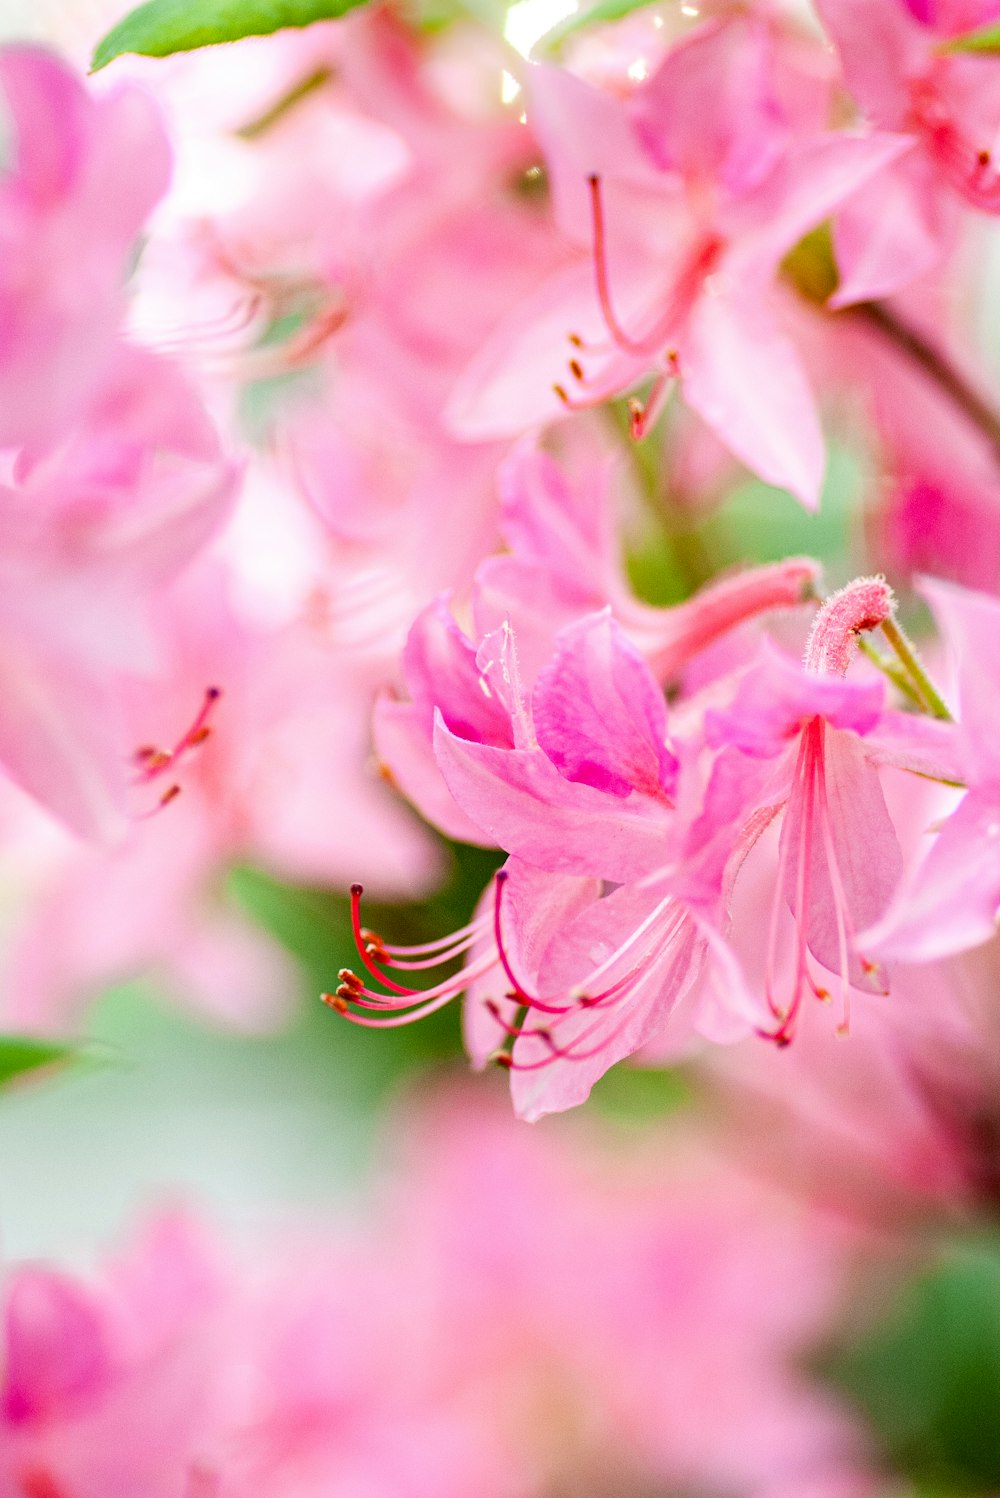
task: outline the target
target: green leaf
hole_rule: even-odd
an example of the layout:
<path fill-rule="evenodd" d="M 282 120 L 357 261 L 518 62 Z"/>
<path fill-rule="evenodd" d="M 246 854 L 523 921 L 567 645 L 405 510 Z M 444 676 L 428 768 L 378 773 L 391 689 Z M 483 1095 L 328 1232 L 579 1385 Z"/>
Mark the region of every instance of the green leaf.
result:
<path fill-rule="evenodd" d="M 301 28 L 321 20 L 337 18 L 354 8 L 364 0 L 149 0 L 126 15 L 101 41 L 94 51 L 91 67 L 96 72 L 121 54 L 130 53 L 159 57 L 252 36 L 266 35 L 284 28 Z"/>
<path fill-rule="evenodd" d="M 680 1111 L 691 1104 L 695 1094 L 692 1079 L 677 1069 L 650 1068 L 620 1065 L 606 1072 L 593 1087 L 589 1105 L 611 1120 L 629 1127 L 635 1127 L 654 1122 Z"/>
<path fill-rule="evenodd" d="M 904 1287 L 862 1342 L 835 1355 L 827 1370 L 844 1393 L 861 1409 L 871 1424 L 893 1469 L 915 1483 L 921 1495 L 994 1495 L 1000 1487 L 1000 1446 L 996 1438 L 996 1412 L 1000 1404 L 1000 1242 L 995 1235 L 982 1235 L 951 1246 L 930 1267 Z"/>
<path fill-rule="evenodd" d="M 1000 23 L 994 22 L 977 30 L 952 38 L 942 45 L 938 50 L 948 53 L 974 53 L 995 54 L 1000 53 Z"/>
<path fill-rule="evenodd" d="M 69 1061 L 79 1055 L 79 1047 L 71 1043 L 51 1041 L 17 1035 L 0 1035 L 0 1087 L 4 1087 L 15 1078 L 31 1071 Z"/>

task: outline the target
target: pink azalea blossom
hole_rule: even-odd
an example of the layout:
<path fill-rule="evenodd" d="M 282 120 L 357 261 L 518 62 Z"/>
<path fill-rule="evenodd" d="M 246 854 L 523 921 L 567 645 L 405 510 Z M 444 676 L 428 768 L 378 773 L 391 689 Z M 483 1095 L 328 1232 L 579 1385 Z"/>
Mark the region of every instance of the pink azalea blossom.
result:
<path fill-rule="evenodd" d="M 819 13 L 838 47 L 846 82 L 866 119 L 879 128 L 909 133 L 918 147 L 891 164 L 836 213 L 835 242 L 841 281 L 832 303 L 837 307 L 892 294 L 939 264 L 956 239 L 961 204 L 993 214 L 1000 212 L 1000 179 L 992 159 L 1000 126 L 1000 71 L 994 58 L 945 54 L 942 44 L 954 35 L 1000 18 L 1000 7 L 991 0 L 945 0 L 931 5 L 901 0 L 818 0 Z"/>
<path fill-rule="evenodd" d="M 803 670 L 770 653 L 742 679 L 729 707 L 706 715 L 708 741 L 729 751 L 715 773 L 731 769 L 739 780 L 741 769 L 729 756 L 736 750 L 748 767 L 758 760 L 775 764 L 773 779 L 762 786 L 752 773 L 753 799 L 747 807 L 772 815 L 784 804 L 778 872 L 768 934 L 765 995 L 776 1022 L 774 1036 L 781 1044 L 790 1041 L 806 990 L 825 995 L 809 972 L 808 953 L 839 978 L 843 1023 L 847 1023 L 850 985 L 879 989 L 885 981 L 875 964 L 857 952 L 857 938 L 888 905 L 902 874 L 902 855 L 882 794 L 874 755 L 866 751 L 865 740 L 879 726 L 883 711 L 883 685 L 880 681 L 856 682 L 845 679 L 857 635 L 892 618 L 892 593 L 881 579 L 858 580 L 828 600 L 816 617 Z M 795 970 L 787 999 L 774 991 L 780 915 L 786 902 L 795 920 Z M 748 821 L 746 834 L 752 844 L 766 823 L 758 816 Z"/>
<path fill-rule="evenodd" d="M 998 677 L 991 643 L 1000 613 L 1000 605 L 993 597 L 927 578 L 921 585 L 958 663 L 960 708 L 959 757 L 968 792 L 940 830 L 926 859 L 910 873 L 892 906 L 865 936 L 875 951 L 916 961 L 924 961 L 967 949 L 994 937 L 1000 898 L 1000 861 L 996 854 L 1000 834 L 1000 764 L 995 723 Z"/>
<path fill-rule="evenodd" d="M 238 472 L 220 451 L 217 436 L 179 370 L 154 356 L 121 347 L 86 420 L 69 429 L 61 442 L 44 450 L 22 449 L 0 498 L 0 528 L 3 532 L 3 601 L 0 605 L 0 657 L 4 702 L 0 717 L 0 760 L 10 775 L 80 836 L 111 840 L 123 834 L 128 810 L 129 756 L 140 744 L 129 741 L 124 720 L 124 687 L 130 676 L 152 670 L 155 664 L 154 601 L 221 525 L 232 504 Z"/>
<path fill-rule="evenodd" d="M 736 573 L 707 585 L 688 602 L 671 608 L 652 608 L 636 600 L 627 583 L 613 532 L 611 503 L 603 475 L 596 475 L 583 491 L 572 488 L 554 460 L 526 445 L 514 452 L 501 471 L 502 524 L 510 553 L 486 560 L 477 570 L 472 604 L 477 630 L 511 657 L 521 693 L 530 694 L 543 671 L 551 675 L 554 640 L 584 615 L 608 606 L 624 641 L 641 654 L 660 683 L 672 680 L 701 652 L 745 620 L 803 603 L 818 577 L 818 565 L 802 557 Z M 435 708 L 461 738 L 496 746 L 513 747 L 509 700 L 496 695 L 486 679 L 490 653 L 485 644 L 479 652 L 460 629 L 443 598 L 422 612 L 412 627 L 401 662 L 409 701 L 384 693 L 376 707 L 375 732 L 378 751 L 399 786 L 431 822 L 464 841 L 482 842 L 483 831 L 447 790 L 432 751 Z"/>
<path fill-rule="evenodd" d="M 798 356 L 782 329 L 775 271 L 786 253 L 833 209 L 911 146 L 904 137 L 821 134 L 811 117 L 803 130 L 783 112 L 776 41 L 762 17 L 739 13 L 705 23 L 671 50 L 653 74 L 623 102 L 558 69 L 537 66 L 529 84 L 534 119 L 553 179 L 556 212 L 567 237 L 591 239 L 590 251 L 543 285 L 477 356 L 451 401 L 452 421 L 469 438 L 537 428 L 566 406 L 592 405 L 633 387 L 651 367 L 656 371 L 653 393 L 636 421 L 638 433 L 649 427 L 676 377 L 688 402 L 735 455 L 767 481 L 789 489 L 809 508 L 817 505 L 825 457 L 817 413 Z"/>
<path fill-rule="evenodd" d="M 662 693 L 607 612 L 585 618 L 558 634 L 553 659 L 528 691 L 520 676 L 516 637 L 509 627 L 486 639 L 476 656 L 444 612 L 425 641 L 441 653 L 411 662 L 424 694 L 414 713 L 435 711 L 434 753 L 445 782 L 463 814 L 514 857 L 468 930 L 410 953 L 362 931 L 355 888 L 356 938 L 363 963 L 389 995 L 345 970 L 331 1003 L 362 1025 L 407 1024 L 467 990 L 466 1031 L 470 1052 L 479 1063 L 498 1057 L 511 1069 L 516 1109 L 528 1117 L 577 1104 L 607 1067 L 668 1031 L 678 1042 L 693 1032 L 726 1041 L 755 1029 L 784 1044 L 791 1038 L 805 990 L 824 993 L 810 973 L 808 954 L 838 976 L 845 1025 L 851 985 L 880 989 L 884 980 L 876 965 L 856 952 L 856 936 L 885 910 L 898 884 L 903 862 L 879 784 L 877 764 L 891 761 L 934 774 L 948 757 L 947 736 L 885 709 L 881 681 L 845 681 L 856 634 L 892 618 L 892 594 L 881 580 L 861 580 L 827 601 L 817 618 L 802 669 L 770 650 L 743 674 L 728 701 L 704 714 L 707 743 L 720 751 L 705 771 L 699 737 L 670 741 Z M 733 880 L 761 832 L 785 808 L 763 994 L 750 990 L 723 935 Z M 396 969 L 426 968 L 467 951 L 465 971 L 424 991 L 389 975 Z M 776 989 L 781 915 L 787 901 L 795 921 L 795 967 L 787 996 Z M 452 695 L 433 705 L 434 681 L 448 681 Z"/>
<path fill-rule="evenodd" d="M 844 1412 L 799 1370 L 800 1355 L 826 1330 L 842 1301 L 851 1237 L 672 1131 L 629 1160 L 601 1159 L 599 1135 L 526 1133 L 484 1102 L 445 1093 L 412 1120 L 409 1145 L 363 1224 L 260 1235 L 251 1256 L 223 1252 L 179 1215 L 161 1219 L 136 1247 L 88 1280 L 41 1266 L 12 1267 L 3 1288 L 3 1377 L 0 1383 L 0 1487 L 19 1498 L 306 1498 L 543 1494 L 561 1483 L 584 1491 L 638 1494 L 656 1483 L 760 1497 L 866 1495 L 876 1489 L 861 1439 Z"/>
<path fill-rule="evenodd" d="M 574 484 L 559 464 L 532 443 L 520 444 L 500 470 L 501 526 L 509 552 L 487 560 L 477 569 L 473 605 L 476 626 L 483 635 L 509 621 L 516 631 L 521 668 L 532 678 L 548 659 L 554 634 L 584 614 L 607 605 L 661 683 L 675 680 L 694 657 L 744 621 L 803 603 L 815 590 L 819 577 L 819 565 L 807 558 L 791 557 L 770 566 L 743 569 L 705 585 L 688 602 L 669 608 L 655 608 L 637 601 L 627 581 L 616 527 L 615 482 L 620 476 L 608 459 Z"/>
<path fill-rule="evenodd" d="M 0 86 L 12 130 L 14 159 L 0 183 L 0 444 L 13 446 L 52 439 L 85 410 L 112 360 L 124 309 L 123 285 L 129 256 L 147 217 L 167 186 L 171 166 L 167 141 L 151 100 L 136 88 L 120 87 L 99 100 L 90 96 L 81 81 L 53 57 L 35 48 L 12 46 L 0 53 Z"/>
<path fill-rule="evenodd" d="M 677 813 L 681 762 L 669 739 L 663 692 L 608 611 L 586 617 L 558 634 L 554 656 L 528 694 L 519 672 L 516 638 L 509 627 L 485 639 L 476 657 L 445 613 L 426 640 L 438 653 L 416 657 L 426 638 L 416 635 L 411 670 L 428 695 L 413 706 L 414 713 L 435 711 L 434 755 L 454 802 L 483 835 L 515 855 L 469 929 L 410 953 L 362 931 L 355 886 L 355 933 L 363 963 L 392 997 L 345 970 L 332 1004 L 362 1025 L 408 1024 L 468 989 L 467 1032 L 471 1053 L 480 1063 L 496 1055 L 511 1068 L 517 1110 L 530 1117 L 581 1102 L 607 1066 L 643 1045 L 665 1024 L 706 958 L 717 978 L 712 1000 L 683 1021 L 717 1035 L 761 1024 L 760 1010 L 734 981 L 733 963 L 716 931 L 731 840 L 719 824 L 735 815 L 725 794 L 714 796 L 706 833 L 691 851 L 688 818 Z M 468 951 L 464 972 L 424 991 L 398 981 L 387 969 L 427 968 Z M 433 704 L 432 682 L 447 683 L 452 692 Z M 620 886 L 605 895 L 602 880 Z"/>

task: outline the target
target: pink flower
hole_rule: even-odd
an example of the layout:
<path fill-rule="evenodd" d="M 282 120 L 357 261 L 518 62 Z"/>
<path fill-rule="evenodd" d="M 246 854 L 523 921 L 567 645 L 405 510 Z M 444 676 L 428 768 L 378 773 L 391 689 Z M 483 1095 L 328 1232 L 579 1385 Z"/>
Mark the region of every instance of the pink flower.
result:
<path fill-rule="evenodd" d="M 68 69 L 42 50 L 15 45 L 0 52 L 0 86 L 13 129 L 14 162 L 0 186 L 0 446 L 53 439 L 88 406 L 112 359 L 124 306 L 123 286 L 128 257 L 150 211 L 167 187 L 170 169 L 169 149 L 152 102 L 136 88 L 119 88 L 100 99 L 92 98 Z"/>
<path fill-rule="evenodd" d="M 483 635 L 509 621 L 516 633 L 520 666 L 532 680 L 548 660 L 554 635 L 582 615 L 609 605 L 616 620 L 661 682 L 674 681 L 696 655 L 748 619 L 804 603 L 818 583 L 819 565 L 808 558 L 792 557 L 764 567 L 746 568 L 708 583 L 689 600 L 669 608 L 654 608 L 636 599 L 626 577 L 616 525 L 621 474 L 611 457 L 593 453 L 592 443 L 577 458 L 574 483 L 564 468 L 530 441 L 519 444 L 500 469 L 501 527 L 509 552 L 483 561 L 476 574 L 473 608 L 477 628 Z"/>
<path fill-rule="evenodd" d="M 447 669 L 427 672 L 414 713 L 431 712 L 435 681 L 447 688 L 435 706 L 434 755 L 457 806 L 484 835 L 515 855 L 469 929 L 412 951 L 388 945 L 360 927 L 360 885 L 354 889 L 356 938 L 361 961 L 389 996 L 346 969 L 331 1003 L 357 1023 L 373 1027 L 410 1023 L 468 991 L 466 1028 L 470 1051 L 480 1063 L 496 1056 L 511 1069 L 516 1108 L 527 1118 L 579 1103 L 610 1064 L 640 1047 L 665 1025 L 706 957 L 726 998 L 684 1018 L 682 1033 L 699 1024 L 718 1036 L 735 1024 L 741 1033 L 761 1017 L 741 985 L 733 985 L 733 965 L 716 931 L 729 845 L 715 815 L 732 820 L 733 810 L 721 796 L 706 820 L 711 832 L 690 852 L 688 816 L 677 813 L 681 762 L 668 736 L 663 692 L 608 611 L 586 617 L 559 633 L 552 659 L 528 693 L 520 675 L 515 634 L 508 627 L 486 638 L 475 657 L 446 615 L 435 620 L 436 657 Z M 430 968 L 467 951 L 465 970 L 424 990 L 391 976 L 398 970 Z M 621 886 L 606 894 L 603 880 Z"/>
<path fill-rule="evenodd" d="M 3 1291 L 3 1375 L 0 1381 L 0 1491 L 20 1498 L 372 1498 L 540 1495 L 561 1486 L 592 1492 L 613 1472 L 616 1493 L 673 1486 L 765 1498 L 794 1493 L 861 1494 L 872 1490 L 863 1443 L 845 1413 L 801 1371 L 802 1354 L 827 1331 L 841 1301 L 852 1246 L 849 1236 L 672 1129 L 645 1148 L 604 1158 L 600 1133 L 525 1131 L 481 1101 L 443 1093 L 409 1120 L 406 1144 L 359 1227 L 315 1226 L 257 1236 L 252 1255 L 221 1254 L 177 1215 L 159 1221 L 134 1250 L 88 1280 L 36 1266 L 12 1267 Z"/>
<path fill-rule="evenodd" d="M 4 1355 L 0 1405 L 0 1490 L 18 1498 L 99 1498 L 112 1492 L 124 1498 L 202 1498 L 193 1481 L 194 1458 L 219 1415 L 225 1378 L 219 1313 L 225 1302 L 219 1267 L 192 1226 L 177 1218 L 163 1220 L 131 1261 L 120 1262 L 103 1283 L 88 1284 L 54 1270 L 31 1266 L 18 1267 L 5 1278 L 3 1326 Z"/>
<path fill-rule="evenodd" d="M 668 53 L 655 72 L 623 103 L 556 68 L 535 68 L 530 89 L 534 120 L 553 176 L 556 212 L 569 237 L 580 238 L 589 181 L 593 269 L 581 259 L 556 274 L 482 349 L 451 399 L 451 419 L 464 436 L 481 438 L 541 426 L 565 406 L 593 405 L 633 387 L 652 366 L 657 376 L 645 410 L 635 416 L 637 434 L 649 428 L 676 377 L 681 380 L 687 401 L 737 457 L 768 481 L 791 490 L 808 508 L 817 505 L 825 456 L 815 406 L 796 352 L 781 328 L 774 272 L 789 249 L 854 191 L 910 147 L 902 137 L 819 134 L 811 117 L 803 131 L 783 113 L 776 40 L 764 20 L 740 13 L 700 27 Z"/>
<path fill-rule="evenodd" d="M 1000 685 L 992 642 L 1000 615 L 1000 605 L 994 597 L 926 578 L 921 585 L 957 662 L 960 704 L 958 735 L 960 765 L 968 792 L 941 828 L 927 857 L 906 879 L 890 909 L 865 934 L 866 943 L 881 954 L 919 962 L 966 950 L 994 937 L 1000 899 L 1000 763 L 996 727 L 997 690 Z"/>
<path fill-rule="evenodd" d="M 213 428 L 177 367 L 154 356 L 121 346 L 85 419 L 66 430 L 62 440 L 43 449 L 22 449 L 13 468 L 13 481 L 0 491 L 0 529 L 3 535 L 0 665 L 4 700 L 0 715 L 0 760 L 10 775 L 78 835 L 110 841 L 124 834 L 128 811 L 129 757 L 139 743 L 129 740 L 124 721 L 124 682 L 156 667 L 154 604 L 164 589 L 220 527 L 231 506 L 239 472 L 221 453 Z"/>
<path fill-rule="evenodd" d="M 790 1040 L 806 988 L 826 996 L 809 970 L 808 953 L 838 977 L 845 1026 L 851 986 L 882 987 L 878 966 L 856 952 L 856 936 L 885 910 L 898 884 L 903 862 L 879 784 L 877 764 L 891 762 L 935 774 L 950 771 L 948 736 L 917 716 L 885 713 L 881 681 L 845 681 L 856 635 L 892 619 L 892 595 L 884 581 L 860 580 L 828 600 L 817 617 L 802 669 L 769 649 L 744 673 L 726 705 L 710 707 L 703 717 L 706 744 L 721 752 L 705 767 L 697 712 L 680 740 L 669 739 L 663 694 L 608 612 L 583 618 L 558 634 L 553 658 L 528 691 L 521 675 L 516 636 L 508 626 L 487 637 L 476 656 L 445 612 L 437 614 L 432 632 L 412 638 L 439 651 L 410 661 L 421 699 L 409 709 L 414 718 L 435 712 L 434 755 L 460 811 L 513 857 L 470 928 L 412 953 L 362 931 L 355 887 L 356 939 L 363 963 L 388 995 L 345 969 L 331 1004 L 363 1025 L 407 1024 L 467 991 L 466 1034 L 474 1060 L 499 1059 L 511 1069 L 515 1106 L 527 1118 L 580 1102 L 607 1066 L 669 1032 L 675 1044 L 692 1033 L 727 1041 L 755 1029 L 784 1044 Z M 742 862 L 767 825 L 784 808 L 780 861 L 769 930 L 763 1002 L 748 986 L 724 937 L 727 903 Z M 780 919 L 786 900 L 794 916 L 796 960 L 788 996 L 776 991 Z M 424 968 L 468 952 L 464 972 L 423 990 L 390 975 L 395 969 Z M 441 709 L 435 702 L 435 680 L 448 684 Z M 706 976 L 689 1003 L 684 999 L 702 968 Z"/>
<path fill-rule="evenodd" d="M 472 604 L 476 626 L 484 641 L 479 651 L 459 628 L 444 599 L 438 599 L 413 623 L 401 662 L 408 700 L 383 693 L 376 706 L 375 731 L 377 749 L 398 785 L 428 819 L 450 835 L 472 843 L 484 841 L 484 828 L 450 794 L 432 750 L 435 709 L 458 738 L 496 747 L 514 747 L 510 697 L 490 684 L 491 661 L 498 650 L 508 664 L 491 670 L 493 678 L 509 670 L 514 694 L 528 699 L 542 675 L 547 681 L 559 674 L 566 650 L 554 642 L 580 630 L 580 617 L 609 607 L 616 640 L 645 660 L 657 682 L 674 681 L 696 656 L 744 621 L 804 602 L 818 576 L 818 565 L 802 557 L 740 572 L 708 584 L 683 605 L 657 609 L 638 602 L 627 584 L 612 527 L 612 507 L 602 471 L 581 489 L 572 488 L 556 462 L 531 446 L 521 446 L 501 469 L 502 524 L 510 553 L 488 559 L 477 569 Z"/>
<path fill-rule="evenodd" d="M 996 0 L 946 0 L 929 4 L 896 0 L 818 0 L 820 14 L 838 47 L 847 84 L 866 118 L 880 128 L 910 133 L 918 144 L 837 211 L 835 245 L 842 279 L 832 302 L 835 307 L 892 294 L 939 264 L 955 238 L 961 203 L 994 214 L 1000 211 L 1000 178 L 991 158 L 1000 124 L 1000 69 L 993 58 L 944 54 L 941 44 L 957 33 L 1000 17 Z"/>
<path fill-rule="evenodd" d="M 884 982 L 875 965 L 856 954 L 856 938 L 889 903 L 902 873 L 902 858 L 871 756 L 865 752 L 864 741 L 881 722 L 884 690 L 880 681 L 857 683 L 844 680 L 857 635 L 892 618 L 892 593 L 881 579 L 858 580 L 828 600 L 814 622 L 803 671 L 770 651 L 744 676 L 729 707 L 707 713 L 706 735 L 710 743 L 745 757 L 774 763 L 773 777 L 763 785 L 751 774 L 752 799 L 747 806 L 764 813 L 748 821 L 745 835 L 752 845 L 768 819 L 784 804 L 778 871 L 768 936 L 765 994 L 776 1023 L 774 1038 L 783 1044 L 791 1039 L 806 989 L 821 992 L 809 972 L 807 953 L 839 977 L 844 1026 L 847 1022 L 850 985 L 879 988 Z M 786 901 L 795 921 L 796 960 L 790 995 L 784 999 L 774 991 L 780 919 Z"/>

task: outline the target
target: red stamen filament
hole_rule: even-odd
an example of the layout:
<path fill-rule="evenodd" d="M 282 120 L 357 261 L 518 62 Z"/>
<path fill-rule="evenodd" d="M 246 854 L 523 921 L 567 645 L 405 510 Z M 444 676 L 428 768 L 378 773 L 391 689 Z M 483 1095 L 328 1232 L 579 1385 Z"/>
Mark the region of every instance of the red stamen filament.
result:
<path fill-rule="evenodd" d="M 613 304 L 602 191 L 599 175 L 593 174 L 588 177 L 591 209 L 595 279 L 597 295 L 603 319 L 614 343 L 623 352 L 644 358 L 653 353 L 666 334 L 660 334 L 661 321 L 645 336 L 634 338 L 625 330 L 618 318 Z"/>
<path fill-rule="evenodd" d="M 134 779 L 134 784 L 146 784 L 161 776 L 169 769 L 173 768 L 186 753 L 204 743 L 212 732 L 208 719 L 215 705 L 221 696 L 221 689 L 213 686 L 207 689 L 201 708 L 192 723 L 172 749 L 164 751 L 153 746 L 143 746 L 136 751 L 134 758 L 139 770 Z M 179 792 L 171 787 L 172 795 Z"/>
<path fill-rule="evenodd" d="M 670 897 L 662 899 L 614 952 L 590 972 L 585 983 L 574 987 L 567 1003 L 551 1002 L 529 991 L 519 980 L 507 952 L 502 929 L 502 902 L 508 875 L 502 869 L 496 877 L 493 911 L 474 920 L 450 936 L 411 947 L 390 947 L 376 934 L 361 925 L 361 885 L 351 886 L 352 926 L 357 950 L 366 968 L 390 993 L 377 993 L 350 969 L 341 969 L 337 991 L 323 994 L 323 1001 L 353 1023 L 370 1028 L 392 1028 L 417 1021 L 443 1008 L 475 981 L 491 972 L 499 963 L 512 989 L 508 997 L 527 1011 L 553 1016 L 546 1026 L 529 1027 L 505 1020 L 496 1001 L 487 1001 L 488 1010 L 508 1038 L 537 1037 L 548 1047 L 548 1054 L 540 1060 L 522 1063 L 502 1054 L 494 1058 L 502 1064 L 533 1069 L 558 1059 L 583 1060 L 597 1053 L 629 1021 L 628 1007 L 609 1035 L 603 1017 L 597 1018 L 567 1046 L 558 1046 L 553 1032 L 570 1017 L 600 1008 L 606 1011 L 636 995 L 655 974 L 657 962 L 682 928 L 687 912 Z M 470 965 L 430 989 L 408 989 L 385 973 L 374 959 L 393 967 L 431 967 L 459 956 L 487 935 L 492 922 L 494 943 Z M 592 989 L 666 915 L 654 945 L 628 971 L 597 993 Z M 427 953 L 426 959 L 399 959 L 397 952 Z M 601 1031 L 597 1045 L 581 1050 L 581 1045 Z"/>
<path fill-rule="evenodd" d="M 778 922 L 783 904 L 790 847 L 789 840 L 782 838 L 770 922 L 765 977 L 765 992 L 768 1006 L 779 1023 L 775 1031 L 761 1033 L 783 1047 L 791 1041 L 804 986 L 814 987 L 807 968 L 807 909 L 809 897 L 809 859 L 812 841 L 817 756 L 822 757 L 822 719 L 813 719 L 803 730 L 794 775 L 794 786 L 798 789 L 801 801 L 796 874 L 796 889 L 794 915 L 796 927 L 796 963 L 790 1002 L 785 1006 L 778 1006 L 774 996 Z"/>
<path fill-rule="evenodd" d="M 814 821 L 818 818 L 833 905 L 837 936 L 837 972 L 841 1013 L 838 1034 L 849 1032 L 851 999 L 850 957 L 855 931 L 837 854 L 826 784 L 823 719 L 815 719 L 804 728 L 795 775 L 802 801 L 800 819 L 795 906 L 793 913 L 796 924 L 796 965 L 791 1000 L 783 1009 L 774 1000 L 774 972 L 778 921 L 783 899 L 789 853 L 788 844 L 781 847 L 769 933 L 765 989 L 769 1007 L 779 1023 L 775 1032 L 760 1032 L 783 1046 L 791 1041 L 803 993 L 808 987 L 819 1001 L 828 1001 L 831 993 L 811 976 L 808 965 L 808 911 L 811 855 Z M 858 959 L 867 972 L 876 973 L 877 967 L 862 957 Z"/>

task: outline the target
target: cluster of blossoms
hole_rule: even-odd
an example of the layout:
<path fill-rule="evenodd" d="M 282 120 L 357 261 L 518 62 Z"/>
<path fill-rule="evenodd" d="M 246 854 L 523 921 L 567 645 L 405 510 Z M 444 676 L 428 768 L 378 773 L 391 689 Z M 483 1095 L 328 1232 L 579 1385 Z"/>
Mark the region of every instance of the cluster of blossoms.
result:
<path fill-rule="evenodd" d="M 97 1279 L 26 1265 L 9 1273 L 3 1295 L 0 1400 L 0 1492 L 21 1498 L 313 1498 L 481 1495 L 506 1498 L 582 1491 L 626 1497 L 677 1487 L 780 1498 L 865 1498 L 878 1492 L 877 1471 L 845 1412 L 795 1366 L 845 1292 L 858 1239 L 724 1163 L 692 1140 L 656 1138 L 642 1159 L 597 1162 L 583 1135 L 539 1143 L 477 1100 L 445 1095 L 425 1111 L 367 1232 L 314 1229 L 257 1245 L 251 1261 L 177 1213 L 161 1220 Z M 788 1299 L 765 1293 L 775 1278 L 796 1287 Z"/>
<path fill-rule="evenodd" d="M 464 1104 L 444 1105 L 388 1214 L 380 1242 L 282 1246 L 272 1275 L 223 1268 L 187 1227 L 169 1222 L 101 1287 L 27 1267 L 7 1279 L 0 1394 L 2 1498 L 296 1498 L 583 1491 L 645 1491 L 650 1482 L 765 1498 L 864 1498 L 876 1482 L 843 1416 L 794 1372 L 793 1359 L 832 1313 L 838 1276 L 877 1218 L 965 1220 L 1000 1194 L 994 995 L 1000 876 L 1000 405 L 990 392 L 996 356 L 960 287 L 989 303 L 989 239 L 1000 211 L 1000 0 L 719 0 L 581 11 L 519 51 L 514 20 L 539 6 L 522 0 L 499 26 L 374 2 L 334 20 L 163 57 L 121 56 L 93 77 L 41 47 L 0 47 L 4 158 L 0 186 L 0 871 L 4 893 L 0 1034 L 79 1032 L 86 1002 L 117 981 L 155 969 L 167 992 L 224 1025 L 267 1031 L 286 1017 L 299 982 L 290 959 L 227 895 L 227 874 L 242 863 L 291 884 L 347 890 L 356 954 L 323 999 L 355 1026 L 395 1029 L 458 1002 L 471 1062 L 505 1069 L 520 1119 L 574 1108 L 616 1062 L 692 1063 L 727 1125 L 724 1164 L 696 1141 L 639 1192 L 587 1185 Z M 493 850 L 496 870 L 466 923 L 451 933 L 368 928 L 363 895 L 412 903 L 442 881 L 448 840 Z M 751 492 L 817 545 L 712 545 L 734 497 Z M 857 526 L 836 555 L 819 541 L 845 450 L 857 466 Z M 785 1185 L 824 1179 L 823 1218 L 748 1176 L 741 1134 Z M 670 1381 L 663 1343 L 679 1347 L 686 1381 Z"/>

